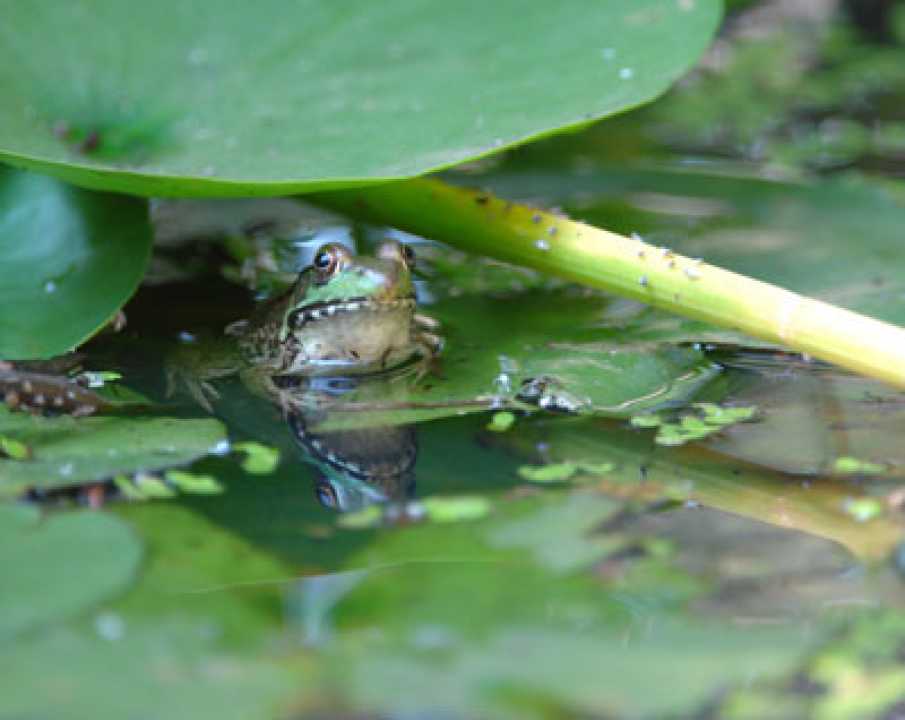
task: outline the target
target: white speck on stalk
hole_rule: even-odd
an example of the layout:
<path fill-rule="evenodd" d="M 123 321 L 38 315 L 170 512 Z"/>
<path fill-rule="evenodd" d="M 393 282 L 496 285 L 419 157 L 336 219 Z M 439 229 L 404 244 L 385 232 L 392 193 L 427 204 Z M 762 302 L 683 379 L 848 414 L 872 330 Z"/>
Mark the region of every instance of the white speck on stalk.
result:
<path fill-rule="evenodd" d="M 633 69 L 628 67 L 622 67 L 619 72 L 619 78 L 623 80 L 628 80 L 632 78 L 634 74 Z"/>

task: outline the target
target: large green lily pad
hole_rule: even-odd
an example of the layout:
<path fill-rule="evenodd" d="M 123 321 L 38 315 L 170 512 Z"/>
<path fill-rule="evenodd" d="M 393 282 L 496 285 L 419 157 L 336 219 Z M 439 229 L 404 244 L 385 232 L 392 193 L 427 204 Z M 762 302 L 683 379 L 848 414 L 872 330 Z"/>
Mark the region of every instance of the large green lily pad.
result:
<path fill-rule="evenodd" d="M 681 607 L 704 590 L 705 583 L 673 567 L 670 551 L 640 559 L 624 579 L 610 582 L 580 570 L 631 545 L 632 539 L 608 523 L 620 509 L 620 503 L 586 492 L 500 504 L 488 519 L 455 527 L 422 526 L 380 537 L 349 564 L 366 570 L 315 579 L 301 586 L 303 611 L 295 622 L 316 623 L 329 638 L 324 659 L 345 701 L 361 711 L 434 716 L 440 714 L 505 718 L 539 718 L 555 708 L 564 716 L 659 717 L 667 712 L 685 716 L 706 702 L 713 687 L 789 666 L 806 646 L 806 635 L 786 628 L 739 627 L 719 619 L 709 622 L 684 618 Z M 328 611 L 313 612 L 313 599 L 324 594 L 328 580 L 346 584 Z"/>
<path fill-rule="evenodd" d="M 420 376 L 410 367 L 411 384 L 397 378 L 372 380 L 340 398 L 331 413 L 315 420 L 321 430 L 413 422 L 505 407 L 621 417 L 689 400 L 721 372 L 696 349 L 622 340 L 623 329 L 621 311 L 612 300 L 602 295 L 585 295 L 563 291 L 534 291 L 494 297 L 480 296 L 461 297 L 428 307 L 427 311 L 441 319 L 447 346 L 430 371 Z"/>
<path fill-rule="evenodd" d="M 6 640 L 15 634 L 65 618 L 107 600 L 130 584 L 138 567 L 141 551 L 141 545 L 125 524 L 116 518 L 102 513 L 78 512 L 41 519 L 33 508 L 0 505 L 0 565 L 3 569 L 3 589 L 0 593 L 0 639 Z"/>
<path fill-rule="evenodd" d="M 225 437 L 225 429 L 218 421 L 211 419 L 183 419 L 164 417 L 92 417 L 88 418 L 56 417 L 36 417 L 0 407 L 0 435 L 21 442 L 29 448 L 32 457 L 22 460 L 0 458 L 0 498 L 16 497 L 28 488 L 55 488 L 102 480 L 121 473 L 127 474 L 186 464 L 212 451 Z"/>
<path fill-rule="evenodd" d="M 0 86 L 5 90 L 0 112 L 0 160 L 52 173 L 83 186 L 154 195 L 284 194 L 415 175 L 451 165 L 636 106 L 662 92 L 702 54 L 720 18 L 719 1 L 635 0 L 631 2 L 525 4 L 517 1 L 444 3 L 406 0 L 380 2 L 308 0 L 288 4 L 277 0 L 219 5 L 178 0 L 136 4 L 107 0 L 77 0 L 66 2 L 5 3 L 0 31 Z"/>
<path fill-rule="evenodd" d="M 0 358 L 11 359 L 47 357 L 70 350 L 106 323 L 134 291 L 140 281 L 150 255 L 151 235 L 145 202 L 119 196 L 86 192 L 43 175 L 11 170 L 0 166 L 0 308 Z"/>

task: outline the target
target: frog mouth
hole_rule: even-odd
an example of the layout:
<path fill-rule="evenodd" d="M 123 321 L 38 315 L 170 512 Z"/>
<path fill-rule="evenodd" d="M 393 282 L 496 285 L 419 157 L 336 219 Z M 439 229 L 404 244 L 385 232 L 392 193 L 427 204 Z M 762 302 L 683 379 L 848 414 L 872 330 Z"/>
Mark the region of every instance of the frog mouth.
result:
<path fill-rule="evenodd" d="M 317 322 L 341 315 L 367 313 L 376 313 L 399 309 L 414 310 L 416 303 L 415 298 L 411 296 L 387 300 L 378 300 L 363 297 L 350 299 L 315 303 L 294 311 L 289 315 L 289 325 L 297 330 L 311 322 Z"/>

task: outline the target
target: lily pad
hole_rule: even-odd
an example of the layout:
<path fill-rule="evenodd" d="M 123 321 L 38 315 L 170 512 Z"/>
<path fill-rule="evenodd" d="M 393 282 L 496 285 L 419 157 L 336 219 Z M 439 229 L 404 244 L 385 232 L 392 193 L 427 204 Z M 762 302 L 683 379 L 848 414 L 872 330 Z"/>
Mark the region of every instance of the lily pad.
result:
<path fill-rule="evenodd" d="M 0 505 L 0 566 L 4 570 L 3 589 L 0 593 L 0 639 L 7 640 L 19 633 L 69 617 L 110 599 L 130 585 L 139 565 L 141 545 L 124 523 L 112 516 L 95 512 L 81 512 L 57 515 L 42 519 L 34 508 Z"/>
<path fill-rule="evenodd" d="M 0 85 L 5 89 L 0 119 L 0 160 L 54 174 L 87 187 L 150 195 L 223 195 L 286 194 L 412 176 L 463 162 L 562 129 L 575 127 L 651 100 L 684 73 L 706 48 L 719 21 L 721 5 L 717 0 L 637 0 L 631 3 L 541 4 L 527 11 L 521 1 L 429 3 L 407 0 L 286 3 L 276 0 L 218 7 L 215 12 L 176 0 L 133 5 L 111 0 L 76 0 L 64 4 L 41 2 L 7 5 L 0 33 Z"/>
<path fill-rule="evenodd" d="M 23 461 L 0 457 L 0 498 L 16 497 L 29 488 L 55 488 L 108 479 L 116 475 L 155 470 L 188 463 L 210 452 L 225 439 L 225 428 L 214 419 L 183 419 L 163 417 L 107 417 L 74 418 L 66 416 L 53 418 L 33 416 L 0 408 L 0 435 L 19 441 L 30 449 L 31 456 Z"/>
<path fill-rule="evenodd" d="M 786 668 L 797 659 L 809 641 L 808 634 L 781 627 L 739 627 L 722 620 L 690 620 L 680 610 L 706 586 L 671 566 L 669 551 L 641 558 L 625 580 L 610 583 L 580 570 L 627 546 L 623 534 L 602 529 L 619 511 L 619 503 L 587 493 L 541 497 L 496 506 L 493 517 L 461 526 L 423 525 L 380 537 L 348 566 L 361 569 L 328 611 L 320 607 L 316 620 L 331 639 L 321 660 L 342 699 L 357 711 L 432 717 L 438 715 L 526 718 L 548 717 L 554 707 L 564 716 L 648 717 L 668 713 L 685 716 L 706 702 L 713 687 Z M 313 597 L 292 621 L 306 628 Z M 303 586 L 299 590 L 313 594 L 316 588 Z M 397 691 L 403 681 L 408 689 L 403 695 Z M 462 594 L 461 587 L 480 590 Z M 663 692 L 648 692 L 652 684 Z"/>
<path fill-rule="evenodd" d="M 143 718 L 186 717 L 223 720 L 278 716 L 277 705 L 296 692 L 301 682 L 276 662 L 225 651 L 206 623 L 173 616 L 148 622 L 106 613 L 97 617 L 93 627 L 55 628 L 27 642 L 12 644 L 0 650 L 0 672 L 3 676 L 4 714 L 8 717 L 66 717 L 75 720 L 126 718 L 140 708 Z M 127 687 L 129 691 L 109 691 L 113 679 L 119 687 Z M 105 629 L 105 620 L 119 629 L 113 633 Z"/>
<path fill-rule="evenodd" d="M 434 377 L 424 376 L 408 392 L 402 382 L 373 388 L 374 383 L 343 397 L 343 402 L 317 426 L 332 429 L 415 421 L 504 407 L 619 417 L 685 402 L 720 373 L 697 349 L 623 341 L 621 324 L 612 322 L 612 300 L 600 295 L 536 291 L 496 297 L 466 296 L 427 307 L 425 311 L 441 319 L 447 342 Z"/>
<path fill-rule="evenodd" d="M 150 256 L 151 235 L 145 202 L 120 196 L 87 192 L 42 175 L 0 168 L 0 308 L 0 359 L 44 358 L 71 350 L 107 323 L 136 289 Z"/>

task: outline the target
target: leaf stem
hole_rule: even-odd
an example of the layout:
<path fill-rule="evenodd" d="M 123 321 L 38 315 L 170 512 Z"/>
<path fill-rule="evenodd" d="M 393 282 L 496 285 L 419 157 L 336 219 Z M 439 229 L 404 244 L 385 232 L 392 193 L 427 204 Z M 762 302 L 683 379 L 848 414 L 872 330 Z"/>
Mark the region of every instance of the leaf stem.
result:
<path fill-rule="evenodd" d="M 305 199 L 344 213 L 440 240 L 456 247 L 520 265 L 648 303 L 653 306 L 744 333 L 814 356 L 849 370 L 905 389 L 905 332 L 902 328 L 647 244 L 639 237 L 626 237 L 479 191 L 452 186 L 430 177 L 402 182 L 308 195 Z"/>

